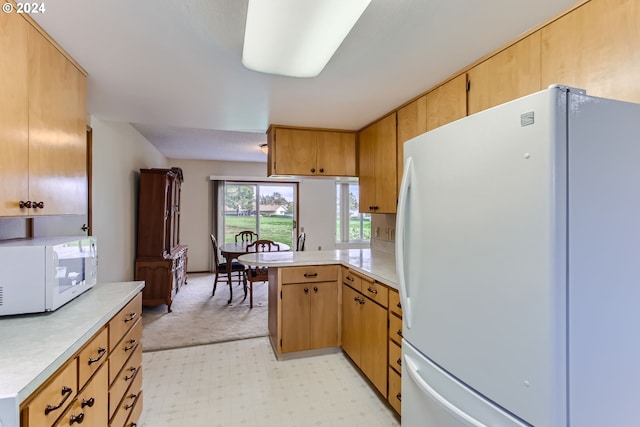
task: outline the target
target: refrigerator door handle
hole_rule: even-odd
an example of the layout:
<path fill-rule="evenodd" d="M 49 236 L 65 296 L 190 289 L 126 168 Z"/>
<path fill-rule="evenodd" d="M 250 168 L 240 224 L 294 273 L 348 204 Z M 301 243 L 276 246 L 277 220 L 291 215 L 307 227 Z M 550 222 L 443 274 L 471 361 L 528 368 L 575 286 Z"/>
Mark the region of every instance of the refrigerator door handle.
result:
<path fill-rule="evenodd" d="M 403 316 L 406 322 L 407 328 L 411 329 L 412 323 L 412 317 L 411 306 L 405 276 L 405 270 L 407 268 L 404 251 L 405 226 L 406 218 L 408 214 L 406 210 L 413 173 L 413 161 L 412 157 L 408 157 L 405 163 L 401 184 L 398 203 L 396 227 L 396 271 L 397 271 Z"/>
<path fill-rule="evenodd" d="M 423 392 L 430 396 L 450 413 L 462 421 L 474 427 L 487 427 L 487 426 L 463 411 L 454 405 L 432 388 L 420 375 L 417 366 L 410 356 L 404 353 L 405 366 L 410 377 Z"/>

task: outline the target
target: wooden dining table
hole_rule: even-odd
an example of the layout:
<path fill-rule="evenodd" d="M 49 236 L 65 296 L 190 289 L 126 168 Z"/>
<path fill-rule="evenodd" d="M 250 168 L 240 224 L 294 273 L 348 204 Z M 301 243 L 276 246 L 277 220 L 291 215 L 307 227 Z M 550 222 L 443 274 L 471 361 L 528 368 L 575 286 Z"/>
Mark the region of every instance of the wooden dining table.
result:
<path fill-rule="evenodd" d="M 219 249 L 221 254 L 225 259 L 227 270 L 228 276 L 229 285 L 231 280 L 232 264 L 233 260 L 237 259 L 238 257 L 247 253 L 247 246 L 254 242 L 229 242 L 221 244 Z M 278 245 L 281 251 L 289 251 L 291 250 L 290 246 L 284 243 L 280 242 L 273 242 Z"/>

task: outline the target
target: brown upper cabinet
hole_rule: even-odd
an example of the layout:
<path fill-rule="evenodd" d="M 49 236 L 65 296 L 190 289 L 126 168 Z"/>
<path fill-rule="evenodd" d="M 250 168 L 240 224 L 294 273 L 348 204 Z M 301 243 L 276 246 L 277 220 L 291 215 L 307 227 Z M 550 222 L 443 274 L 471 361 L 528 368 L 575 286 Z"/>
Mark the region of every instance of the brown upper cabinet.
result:
<path fill-rule="evenodd" d="M 397 177 L 398 195 L 402 177 L 404 162 L 404 142 L 427 131 L 427 99 L 425 94 L 423 96 L 401 108 L 397 112 Z"/>
<path fill-rule="evenodd" d="M 0 14 L 0 47 L 3 53 L 0 57 L 0 67 L 3 77 L 0 88 L 0 149 L 3 154 L 0 160 L 0 180 L 4 183 L 0 192 L 0 216 L 26 216 L 72 214 L 87 214 L 86 111 L 86 74 L 79 69 L 46 37 L 30 23 L 18 14 Z"/>
<path fill-rule="evenodd" d="M 426 94 L 427 121 L 426 126 L 429 131 L 446 124 L 466 116 L 467 114 L 467 75 L 463 73 L 445 83 Z"/>
<path fill-rule="evenodd" d="M 475 66 L 468 71 L 469 90 L 468 95 L 468 114 L 472 114 L 537 91 L 541 90 L 540 67 L 540 31 L 536 31 L 523 39 L 501 51 Z"/>
<path fill-rule="evenodd" d="M 268 175 L 328 176 L 356 176 L 356 132 L 313 129 L 306 129 L 271 126 L 268 131 Z"/>
<path fill-rule="evenodd" d="M 552 84 L 562 84 L 584 89 L 591 95 L 633 102 L 640 102 L 640 86 L 638 78 L 640 67 L 640 6 L 637 0 L 592 0 L 542 28 L 541 32 L 542 60 L 542 86 L 546 87 Z"/>
<path fill-rule="evenodd" d="M 395 213 L 397 204 L 397 170 L 396 113 L 394 112 L 362 130 L 359 135 L 359 206 L 360 212 L 379 213 Z"/>

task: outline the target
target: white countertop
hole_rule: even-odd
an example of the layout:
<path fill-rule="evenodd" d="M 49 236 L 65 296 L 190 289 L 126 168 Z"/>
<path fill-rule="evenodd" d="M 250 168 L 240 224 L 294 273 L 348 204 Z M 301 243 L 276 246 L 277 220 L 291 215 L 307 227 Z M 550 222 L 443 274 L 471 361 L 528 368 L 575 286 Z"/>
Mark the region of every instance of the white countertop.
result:
<path fill-rule="evenodd" d="M 19 405 L 59 368 L 144 287 L 144 282 L 100 283 L 54 312 L 14 316 L 0 317 L 0 427 L 19 427 Z"/>
<path fill-rule="evenodd" d="M 344 265 L 398 290 L 398 282 L 396 272 L 394 256 L 384 252 L 368 249 L 346 249 L 342 250 L 287 252 L 266 252 L 246 254 L 239 257 L 237 261 L 249 265 L 257 265 L 271 267 L 284 267 L 310 265 L 337 264 Z"/>

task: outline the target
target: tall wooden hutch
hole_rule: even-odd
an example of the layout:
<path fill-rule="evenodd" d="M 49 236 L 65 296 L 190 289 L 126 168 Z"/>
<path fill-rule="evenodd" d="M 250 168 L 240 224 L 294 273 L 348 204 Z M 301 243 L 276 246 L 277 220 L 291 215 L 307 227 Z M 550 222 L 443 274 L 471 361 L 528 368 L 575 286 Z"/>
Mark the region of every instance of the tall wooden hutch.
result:
<path fill-rule="evenodd" d="M 139 188 L 139 195 L 137 241 L 137 253 L 135 265 L 135 280 L 144 280 L 146 284 L 143 290 L 143 305 L 150 306 L 166 304 L 169 313 L 174 296 L 187 281 L 187 245 L 180 245 L 180 197 L 183 174 L 181 169 L 176 167 L 168 169 L 141 169 Z"/>

